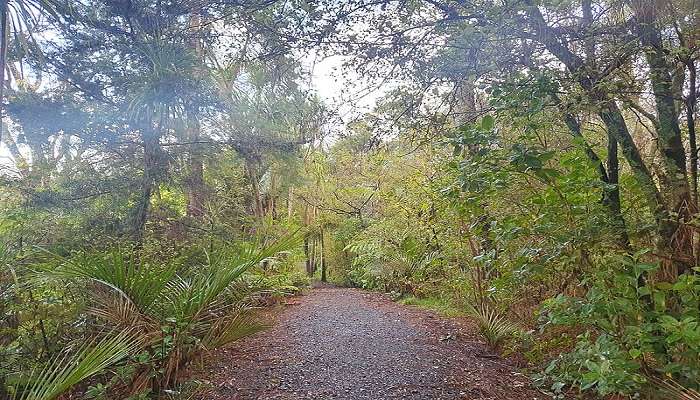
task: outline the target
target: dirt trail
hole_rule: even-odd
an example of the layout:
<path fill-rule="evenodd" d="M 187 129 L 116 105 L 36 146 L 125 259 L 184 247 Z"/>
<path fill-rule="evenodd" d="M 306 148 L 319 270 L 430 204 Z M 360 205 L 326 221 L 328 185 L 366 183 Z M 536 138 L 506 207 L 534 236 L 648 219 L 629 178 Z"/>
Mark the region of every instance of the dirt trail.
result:
<path fill-rule="evenodd" d="M 530 389 L 528 380 L 505 361 L 493 355 L 474 332 L 474 327 L 462 321 L 441 318 L 431 312 L 393 303 L 380 294 L 351 289 L 322 288 L 313 290 L 307 295 L 292 299 L 270 329 L 245 339 L 217 355 L 206 377 L 214 387 L 205 399 L 351 399 L 355 400 L 406 399 L 485 399 L 511 400 L 545 399 L 544 395 Z"/>

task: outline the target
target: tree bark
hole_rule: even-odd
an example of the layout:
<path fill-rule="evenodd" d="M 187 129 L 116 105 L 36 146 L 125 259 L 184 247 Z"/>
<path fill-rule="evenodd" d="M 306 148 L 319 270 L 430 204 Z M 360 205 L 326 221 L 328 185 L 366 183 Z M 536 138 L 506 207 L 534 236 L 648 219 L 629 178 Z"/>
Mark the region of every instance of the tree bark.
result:
<path fill-rule="evenodd" d="M 197 144 L 191 146 L 188 156 L 189 166 L 188 177 L 187 181 L 188 185 L 187 190 L 188 194 L 187 215 L 191 217 L 198 218 L 204 216 L 205 193 L 203 159 Z M 197 104 L 191 104 L 187 114 L 187 134 L 188 138 L 192 143 L 196 143 L 200 140 L 201 127 L 197 117 Z M 198 73 L 207 74 L 204 46 L 203 42 L 198 34 L 191 36 L 189 41 L 195 55 L 200 62 L 200 66 L 196 69 Z M 189 28 L 197 34 L 202 30 L 202 23 L 201 16 L 195 13 L 191 18 L 189 22 Z"/>
<path fill-rule="evenodd" d="M 323 282 L 327 282 L 327 272 L 326 259 L 324 241 L 324 231 L 325 230 L 321 229 L 320 234 L 320 250 L 321 272 L 321 281 Z"/>
<path fill-rule="evenodd" d="M 583 135 L 580 123 L 571 113 L 564 112 L 564 121 L 572 135 L 583 142 L 584 151 L 587 157 L 595 166 L 600 180 L 603 185 L 603 191 L 601 202 L 607 209 L 611 219 L 619 236 L 619 242 L 623 247 L 628 248 L 630 244 L 625 221 L 621 211 L 621 199 L 619 189 L 619 173 L 618 150 L 617 142 L 611 134 L 608 134 L 608 168 L 605 166 L 599 156 L 595 152 Z M 557 96 L 552 95 L 556 102 L 560 102 Z M 614 168 L 614 171 L 609 175 L 608 170 Z"/>
<path fill-rule="evenodd" d="M 613 221 L 616 229 L 620 235 L 620 241 L 625 247 L 629 247 L 629 239 L 627 233 L 624 219 L 621 208 L 621 199 L 619 185 L 619 171 L 618 144 L 614 137 L 610 134 L 607 135 L 608 143 L 607 168 L 608 176 L 607 186 L 604 190 L 604 203 L 609 209 L 613 217 Z"/>
<path fill-rule="evenodd" d="M 246 163 L 245 167 L 247 174 L 248 179 L 251 185 L 253 192 L 253 212 L 256 217 L 260 217 L 264 216 L 263 205 L 260 190 L 259 182 L 259 178 L 256 172 L 256 169 L 252 160 L 246 159 Z"/>
<path fill-rule="evenodd" d="M 695 122 L 695 108 L 697 100 L 697 73 L 694 60 L 690 60 L 686 63 L 689 73 L 689 94 L 686 99 L 685 106 L 687 115 L 686 120 L 689 140 L 690 154 L 690 179 L 693 197 L 693 202 L 696 210 L 698 206 L 698 153 Z"/>
<path fill-rule="evenodd" d="M 608 132 L 617 142 L 621 146 L 622 152 L 637 180 L 641 185 L 650 208 L 659 223 L 667 217 L 666 208 L 660 193 L 655 183 L 651 172 L 645 164 L 637 147 L 633 140 L 623 116 L 618 106 L 611 100 L 606 100 L 596 96 L 598 100 L 602 102 L 599 116 L 604 123 Z"/>
<path fill-rule="evenodd" d="M 309 238 L 307 235 L 304 239 L 304 251 L 306 259 L 305 263 L 307 275 L 310 277 L 314 274 L 312 272 L 311 259 Z"/>
<path fill-rule="evenodd" d="M 316 253 L 317 249 L 316 242 L 316 237 L 311 235 L 310 240 L 310 255 L 309 266 L 310 264 L 309 276 L 313 276 L 315 274 L 316 268 Z"/>
<path fill-rule="evenodd" d="M 138 247 L 142 245 L 150 207 L 150 201 L 154 189 L 156 178 L 156 172 L 158 167 L 159 139 L 159 135 L 149 121 L 142 130 L 142 134 L 144 149 L 143 175 L 142 180 L 140 197 L 134 215 L 134 219 L 132 227 L 132 236 Z"/>
<path fill-rule="evenodd" d="M 9 39 L 8 4 L 10 0 L 0 0 L 0 33 L 1 37 L 0 52 L 0 143 L 2 138 L 4 125 L 1 123 L 4 119 L 4 104 L 5 82 L 6 63 L 7 55 L 7 50 Z"/>
<path fill-rule="evenodd" d="M 191 217 L 198 218 L 204 215 L 205 194 L 204 173 L 204 168 L 202 158 L 196 146 L 193 146 L 190 150 L 188 155 L 189 167 L 187 182 L 187 215 Z M 200 126 L 198 121 L 193 117 L 189 129 L 189 139 L 193 142 L 197 142 L 200 135 Z"/>
<path fill-rule="evenodd" d="M 636 22 L 635 31 L 643 47 L 648 66 L 652 90 L 654 94 L 658 120 L 657 134 L 659 146 L 664 156 L 663 166 L 669 178 L 670 186 L 666 191 L 670 212 L 662 225 L 660 243 L 671 260 L 669 267 L 673 267 L 676 271 L 668 271 L 670 279 L 693 268 L 693 231 L 686 226 L 696 212 L 691 194 L 692 191 L 688 183 L 685 149 L 683 145 L 675 100 L 673 95 L 672 66 L 667 62 L 660 32 L 656 25 L 657 20 L 655 3 L 637 0 L 632 3 Z"/>

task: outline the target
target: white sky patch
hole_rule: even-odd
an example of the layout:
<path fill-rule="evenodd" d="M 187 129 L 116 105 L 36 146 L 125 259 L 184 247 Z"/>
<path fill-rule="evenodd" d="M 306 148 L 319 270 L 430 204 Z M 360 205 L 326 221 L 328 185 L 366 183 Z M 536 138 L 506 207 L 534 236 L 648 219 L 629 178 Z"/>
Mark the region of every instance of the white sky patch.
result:
<path fill-rule="evenodd" d="M 379 99 L 388 93 L 388 87 L 384 86 L 377 87 L 367 80 L 360 76 L 356 72 L 343 67 L 343 63 L 348 57 L 335 55 L 321 59 L 315 54 L 311 53 L 302 59 L 302 63 L 310 72 L 310 85 L 313 90 L 330 110 L 334 111 L 344 124 L 349 122 L 372 110 L 376 105 Z"/>

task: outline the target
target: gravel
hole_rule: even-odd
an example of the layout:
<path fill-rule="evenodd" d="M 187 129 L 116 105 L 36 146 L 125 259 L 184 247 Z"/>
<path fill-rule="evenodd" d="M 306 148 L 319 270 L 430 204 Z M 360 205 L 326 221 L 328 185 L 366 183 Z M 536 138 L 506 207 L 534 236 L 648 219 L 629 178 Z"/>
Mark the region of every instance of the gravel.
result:
<path fill-rule="evenodd" d="M 202 377 L 212 383 L 212 389 L 202 399 L 349 399 L 357 400 L 404 399 L 468 399 L 472 400 L 545 399 L 543 395 L 530 389 L 528 380 L 506 361 L 496 356 L 479 340 L 470 321 L 440 318 L 432 312 L 393 303 L 384 295 L 352 289 L 321 288 L 312 290 L 308 295 L 292 299 L 269 329 L 241 341 L 215 355 Z"/>

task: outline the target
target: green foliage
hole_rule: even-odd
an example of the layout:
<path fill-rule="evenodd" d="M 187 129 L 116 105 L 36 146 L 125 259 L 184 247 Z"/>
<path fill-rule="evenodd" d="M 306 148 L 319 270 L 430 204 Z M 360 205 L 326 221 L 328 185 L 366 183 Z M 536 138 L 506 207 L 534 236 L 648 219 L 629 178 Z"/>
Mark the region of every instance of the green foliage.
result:
<path fill-rule="evenodd" d="M 368 289 L 381 289 L 388 292 L 395 290 L 402 295 L 407 294 L 415 294 L 421 290 L 416 286 L 434 277 L 435 266 L 440 262 L 438 252 L 426 252 L 416 240 L 408 236 L 399 243 L 382 241 L 375 237 L 365 237 L 351 242 L 345 249 L 357 255 L 352 262 L 352 268 L 347 275 L 353 285 Z"/>
<path fill-rule="evenodd" d="M 53 256 L 58 262 L 35 266 L 34 286 L 45 285 L 56 280 L 72 282 L 87 288 L 88 311 L 103 324 L 117 331 L 128 332 L 140 343 L 140 352 L 132 361 L 133 368 L 127 375 L 129 393 L 138 393 L 151 390 L 157 393 L 177 385 L 189 364 L 201 353 L 218 348 L 255 332 L 263 327 L 251 316 L 249 304 L 258 287 L 246 283 L 242 278 L 246 272 L 264 262 L 270 263 L 275 257 L 298 244 L 298 238 L 291 236 L 261 249 L 255 244 L 241 245 L 206 255 L 202 263 L 187 266 L 174 261 L 164 263 L 142 257 L 137 262 L 135 256 L 123 249 L 105 253 L 83 253 L 70 257 Z M 57 382 L 67 381 L 71 384 L 59 386 L 63 391 L 76 382 L 66 371 L 61 371 Z M 109 363 L 96 363 L 85 377 L 102 371 Z M 279 292 L 287 290 L 277 282 L 271 287 Z M 57 364 L 66 365 L 66 360 L 58 360 Z M 126 341 L 122 334 L 120 342 Z M 81 369 L 75 374 L 83 374 Z"/>
<path fill-rule="evenodd" d="M 481 305 L 477 306 L 470 305 L 468 308 L 469 315 L 473 317 L 477 323 L 480 331 L 489 345 L 494 348 L 499 348 L 505 340 L 511 337 L 519 332 L 517 325 L 507 319 L 506 315 L 483 302 Z"/>
<path fill-rule="evenodd" d="M 301 252 L 297 249 L 293 251 L 283 251 L 275 257 L 264 260 L 264 267 L 254 268 L 241 277 L 246 283 L 246 284 L 257 296 L 261 297 L 265 300 L 270 297 L 275 298 L 297 294 L 309 286 L 312 280 L 297 267 L 303 262 Z"/>
<path fill-rule="evenodd" d="M 22 400 L 52 400 L 57 398 L 76 384 L 96 374 L 104 371 L 104 369 L 123 359 L 140 347 L 140 342 L 129 330 L 113 335 L 107 333 L 106 338 L 94 345 L 85 346 L 71 356 L 67 354 L 62 357 L 56 357 L 44 368 L 31 374 L 28 379 L 28 384 L 22 385 L 16 389 L 13 399 Z"/>
<path fill-rule="evenodd" d="M 609 336 L 603 335 L 594 340 L 587 334 L 579 337 L 579 341 L 573 351 L 565 353 L 555 360 L 544 370 L 543 375 L 536 376 L 536 381 L 545 378 L 552 379 L 551 392 L 563 398 L 563 389 L 569 384 L 575 384 L 582 390 L 592 389 L 603 395 L 614 393 L 634 393 L 646 380 L 639 372 L 639 365 L 632 361 L 627 353 Z"/>
<path fill-rule="evenodd" d="M 406 305 L 418 306 L 419 307 L 435 311 L 446 317 L 454 317 L 463 316 L 465 313 L 455 304 L 447 299 L 435 297 L 421 298 L 410 296 L 399 299 L 399 303 Z"/>
<path fill-rule="evenodd" d="M 673 282 L 645 282 L 640 279 L 646 272 L 658 270 L 658 264 L 643 262 L 643 251 L 633 256 L 620 257 L 611 269 L 597 271 L 591 278 L 590 286 L 584 299 L 559 296 L 546 302 L 544 306 L 544 327 L 561 325 L 573 327 L 585 327 L 585 331 L 578 336 L 575 350 L 556 358 L 545 371 L 545 376 L 554 381 L 553 390 L 559 390 L 566 384 L 575 384 L 584 389 L 593 389 L 603 395 L 611 393 L 628 393 L 640 390 L 642 384 L 647 383 L 649 372 L 671 377 L 695 390 L 700 379 L 700 369 L 697 362 L 700 356 L 700 327 L 699 323 L 700 289 L 700 279 L 694 274 L 683 274 Z"/>

